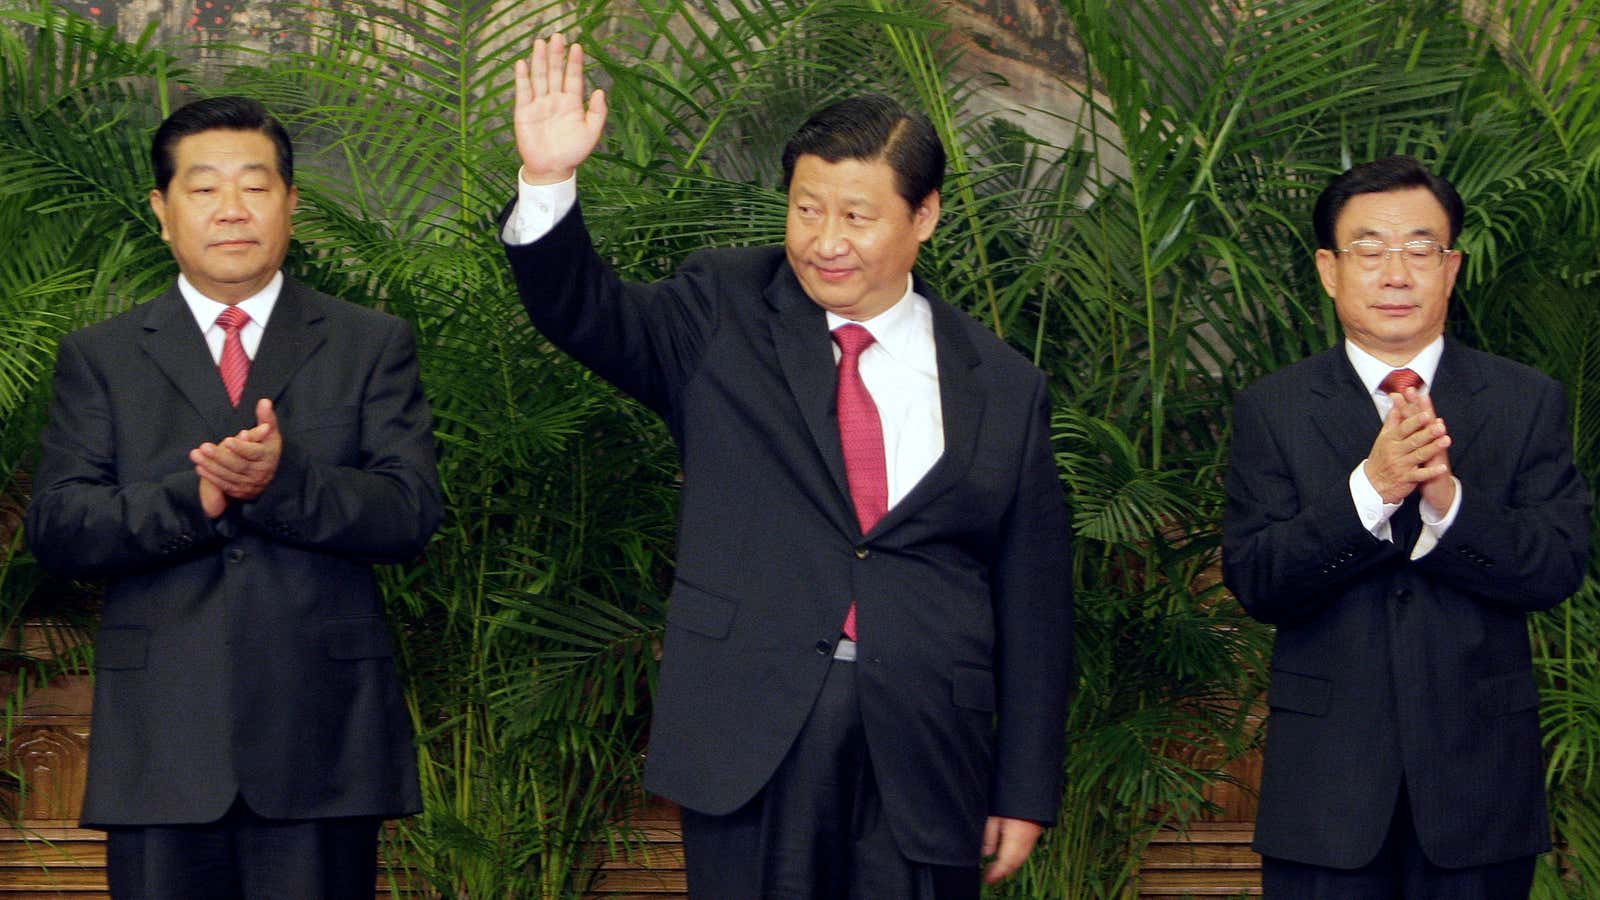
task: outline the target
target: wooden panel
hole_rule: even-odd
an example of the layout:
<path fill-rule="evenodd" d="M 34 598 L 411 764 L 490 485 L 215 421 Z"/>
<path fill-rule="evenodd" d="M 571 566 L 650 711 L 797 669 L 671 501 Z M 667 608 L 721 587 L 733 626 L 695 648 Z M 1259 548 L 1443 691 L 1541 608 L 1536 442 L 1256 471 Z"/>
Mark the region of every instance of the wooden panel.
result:
<path fill-rule="evenodd" d="M 1260 894 L 1259 858 L 1249 847 L 1254 830 L 1246 823 L 1195 823 L 1186 835 L 1170 829 L 1163 830 L 1149 846 L 1139 874 L 1139 897 L 1143 900 L 1176 900 L 1181 897 L 1193 898 L 1255 896 Z"/>
<path fill-rule="evenodd" d="M 12 743 L 4 766 L 22 772 L 28 791 L 19 800 L 19 810 L 24 820 L 45 820 L 59 818 L 75 818 L 80 812 L 86 773 L 89 728 L 87 717 L 66 717 L 54 722 L 41 722 L 35 717 L 24 715 L 12 725 Z"/>
<path fill-rule="evenodd" d="M 23 806 L 25 831 L 0 826 L 0 900 L 42 900 L 47 897 L 92 900 L 105 897 L 103 833 L 76 827 L 86 769 L 92 682 L 88 676 L 63 676 L 31 692 L 21 714 L 11 722 L 13 740 L 0 764 L 24 770 L 30 787 Z M 1186 836 L 1164 830 L 1150 846 L 1140 875 L 1139 896 L 1144 900 L 1248 896 L 1260 894 L 1259 859 L 1249 848 L 1255 799 L 1248 790 L 1218 784 L 1207 795 L 1223 809 L 1212 821 L 1196 823 Z M 687 897 L 677 806 L 651 797 L 629 812 L 629 839 L 590 848 L 598 873 L 589 897 L 595 900 L 682 900 Z M 47 655 L 69 637 L 61 632 L 45 630 L 27 633 L 21 640 L 33 651 Z M 1248 786 L 1258 782 L 1260 754 L 1253 754 L 1229 766 L 1229 772 Z M 418 896 L 435 896 L 401 876 L 402 892 Z M 388 881 L 381 873 L 376 897 L 388 896 Z M 12 687 L 0 674 L 0 691 Z"/>

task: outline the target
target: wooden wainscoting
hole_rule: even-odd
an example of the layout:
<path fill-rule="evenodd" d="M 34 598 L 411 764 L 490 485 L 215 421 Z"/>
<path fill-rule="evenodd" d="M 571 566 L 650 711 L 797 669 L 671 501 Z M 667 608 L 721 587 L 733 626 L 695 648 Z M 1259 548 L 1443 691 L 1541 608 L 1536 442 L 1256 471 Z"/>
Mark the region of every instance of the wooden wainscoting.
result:
<path fill-rule="evenodd" d="M 0 748 L 0 768 L 22 770 L 30 787 L 25 797 L 0 796 L 0 801 L 20 806 L 24 828 L 0 827 L 0 900 L 41 900 L 47 898 L 94 900 L 105 897 L 103 833 L 75 827 L 83 790 L 93 688 L 88 675 L 71 675 L 30 691 L 22 708 L 10 721 L 11 744 Z M 1254 806 L 1250 793 L 1230 784 L 1219 784 L 1209 794 L 1221 811 L 1210 819 L 1193 825 L 1186 836 L 1166 829 L 1151 843 L 1140 875 L 1139 896 L 1151 900 L 1175 900 L 1259 895 L 1259 861 L 1249 848 Z M 652 798 L 631 813 L 632 837 L 614 846 L 598 845 L 593 849 L 598 871 L 589 897 L 599 900 L 677 900 L 686 896 L 677 807 Z M 47 653 L 54 634 L 36 627 L 20 638 L 33 654 Z M 1252 756 L 1236 764 L 1230 771 L 1243 784 L 1257 784 L 1260 758 Z M 390 897 L 390 882 L 381 874 L 375 897 Z M 15 681 L 0 672 L 0 690 L 8 696 Z M 402 880 L 400 891 L 412 894 L 413 889 Z"/>

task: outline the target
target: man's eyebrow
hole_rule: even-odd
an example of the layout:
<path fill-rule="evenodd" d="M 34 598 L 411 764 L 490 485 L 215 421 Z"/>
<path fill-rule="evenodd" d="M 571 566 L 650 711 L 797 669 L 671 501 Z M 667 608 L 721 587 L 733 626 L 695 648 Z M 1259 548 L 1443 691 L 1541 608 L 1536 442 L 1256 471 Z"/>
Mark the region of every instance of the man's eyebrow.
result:
<path fill-rule="evenodd" d="M 1427 227 L 1418 227 L 1409 232 L 1408 239 L 1425 238 L 1438 239 L 1439 235 L 1434 229 Z M 1358 228 L 1351 240 L 1358 240 L 1375 238 L 1380 236 L 1380 231 L 1371 227 Z"/>
<path fill-rule="evenodd" d="M 185 168 L 182 174 L 187 175 L 199 173 L 221 172 L 220 167 L 207 163 L 195 163 Z M 246 171 L 270 171 L 272 167 L 265 163 L 254 162 L 245 164 L 240 167 Z"/>

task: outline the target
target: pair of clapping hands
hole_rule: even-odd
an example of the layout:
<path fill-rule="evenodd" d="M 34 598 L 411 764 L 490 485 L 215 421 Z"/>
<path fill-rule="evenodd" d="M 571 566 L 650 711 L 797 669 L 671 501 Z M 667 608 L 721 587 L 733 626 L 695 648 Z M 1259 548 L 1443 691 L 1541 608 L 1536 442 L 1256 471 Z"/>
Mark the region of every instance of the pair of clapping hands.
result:
<path fill-rule="evenodd" d="M 230 502 L 256 500 L 274 478 L 282 449 L 282 438 L 271 399 L 262 398 L 256 404 L 257 425 L 215 443 L 206 441 L 189 452 L 189 458 L 200 478 L 199 489 L 202 507 L 207 517 L 216 518 L 222 515 Z"/>
<path fill-rule="evenodd" d="M 1455 488 L 1447 451 L 1452 441 L 1444 421 L 1437 415 L 1430 397 L 1414 387 L 1408 387 L 1402 392 L 1389 394 L 1394 405 L 1386 418 L 1363 466 L 1368 480 L 1387 505 L 1400 503 L 1415 490 L 1421 488 L 1423 500 L 1440 513 L 1449 509 L 1454 502 Z"/>

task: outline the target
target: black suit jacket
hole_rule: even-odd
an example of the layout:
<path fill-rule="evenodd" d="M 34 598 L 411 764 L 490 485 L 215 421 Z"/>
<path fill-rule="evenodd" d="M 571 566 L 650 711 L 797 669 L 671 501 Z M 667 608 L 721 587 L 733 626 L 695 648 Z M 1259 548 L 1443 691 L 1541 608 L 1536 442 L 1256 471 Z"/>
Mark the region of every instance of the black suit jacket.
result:
<path fill-rule="evenodd" d="M 261 815 L 277 818 L 400 815 L 420 810 L 412 733 L 370 564 L 414 557 L 436 525 L 441 512 L 429 408 L 419 387 L 412 332 L 393 317 L 336 300 L 286 279 L 254 360 L 239 408 L 231 407 L 203 336 L 175 286 L 155 301 L 69 335 L 60 345 L 50 423 L 45 432 L 26 529 L 31 548 L 45 566 L 64 575 L 105 577 L 108 586 L 96 648 L 96 681 L 84 824 L 99 826 L 205 822 L 219 818 L 239 794 Z M 216 521 L 203 514 L 189 449 L 253 425 L 256 398 L 273 399 L 283 436 L 283 455 L 274 479 L 258 500 L 234 504 Z"/>
<path fill-rule="evenodd" d="M 1573 465 L 1565 397 L 1558 384 L 1530 368 L 1447 341 L 1430 394 L 1453 439 L 1448 456 L 1463 491 L 1458 517 L 1434 550 L 1414 562 L 1408 558 L 1420 528 L 1415 495 L 1391 519 L 1397 541 L 1379 541 L 1362 527 L 1350 496 L 1347 477 L 1368 452 L 1382 423 L 1341 345 L 1263 379 L 1237 396 L 1224 532 L 1224 580 L 1252 616 L 1277 625 L 1269 695 L 1268 735 L 1255 847 L 1266 856 L 1347 869 L 1373 860 L 1384 838 L 1403 778 L 1422 848 L 1432 863 L 1448 867 L 1482 865 L 1541 852 L 1550 846 L 1544 796 L 1538 702 L 1526 623 L 1526 613 L 1555 606 L 1580 586 L 1588 555 L 1589 495 Z"/>
<path fill-rule="evenodd" d="M 701 813 L 726 814 L 745 804 L 766 783 L 807 720 L 852 597 L 858 602 L 859 654 L 856 670 L 862 718 L 887 813 L 902 851 L 912 860 L 957 866 L 978 862 L 981 826 L 988 813 L 1053 822 L 1058 803 L 1071 649 L 1071 595 L 1067 519 L 1048 438 L 1045 377 L 975 321 L 931 298 L 946 447 L 924 479 L 866 535 L 861 534 L 848 492 L 834 409 L 836 368 L 824 312 L 804 294 L 779 247 L 701 252 L 665 281 L 650 285 L 623 283 L 597 258 L 576 209 L 542 240 L 506 250 L 532 320 L 552 341 L 663 416 L 678 442 L 683 473 L 677 564 L 646 774 L 646 787 Z"/>

